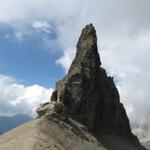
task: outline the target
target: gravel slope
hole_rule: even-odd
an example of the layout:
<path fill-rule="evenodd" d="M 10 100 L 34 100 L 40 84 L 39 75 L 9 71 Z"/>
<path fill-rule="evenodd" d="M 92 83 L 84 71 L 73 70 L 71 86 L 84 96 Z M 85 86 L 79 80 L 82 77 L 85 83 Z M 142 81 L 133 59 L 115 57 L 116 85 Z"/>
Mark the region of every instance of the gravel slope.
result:
<path fill-rule="evenodd" d="M 24 124 L 12 130 L 1 136 L 0 137 L 0 150 L 53 150 L 128 150 L 143 150 L 141 149 L 136 147 L 131 143 L 125 139 L 118 137 L 114 136 L 114 137 L 107 135 L 108 136 L 103 136 L 101 140 L 104 146 L 100 143 L 91 135 L 84 129 L 82 125 L 72 120 L 71 121 L 71 125 L 68 124 L 62 121 L 56 120 L 58 119 L 53 120 L 49 120 L 44 117 L 37 119 Z"/>

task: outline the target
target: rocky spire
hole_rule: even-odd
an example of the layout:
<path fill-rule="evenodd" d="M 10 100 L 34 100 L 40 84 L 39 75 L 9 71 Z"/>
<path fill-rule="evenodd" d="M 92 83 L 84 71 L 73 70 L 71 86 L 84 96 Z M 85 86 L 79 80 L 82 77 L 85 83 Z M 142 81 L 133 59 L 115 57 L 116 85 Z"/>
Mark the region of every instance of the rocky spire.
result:
<path fill-rule="evenodd" d="M 112 77 L 108 77 L 105 71 L 101 66 L 101 64 L 98 52 L 96 32 L 92 24 L 89 24 L 84 28 L 77 44 L 77 52 L 75 58 L 72 63 L 69 70 L 67 75 L 61 80 L 56 83 L 56 88 L 53 93 L 51 97 L 51 102 L 48 102 L 40 106 L 37 110 L 39 117 L 44 115 L 53 117 L 54 115 L 64 118 L 71 118 L 76 120 L 81 123 L 96 136 L 100 137 L 99 136 L 107 134 L 117 134 L 126 137 L 131 140 L 131 141 L 140 145 L 138 140 L 136 138 L 132 133 L 129 125 L 129 121 L 125 110 L 123 106 L 120 102 L 119 94 Z"/>
<path fill-rule="evenodd" d="M 73 70 L 80 69 L 79 66 L 81 67 L 95 69 L 97 67 L 99 68 L 101 64 L 98 52 L 97 44 L 97 40 L 96 33 L 95 29 L 92 24 L 90 24 L 86 26 L 82 31 L 81 35 L 77 44 L 77 51 L 76 56 L 69 70 L 69 72 L 70 74 Z"/>
<path fill-rule="evenodd" d="M 86 125 L 93 133 L 100 134 L 110 132 L 114 132 L 119 134 L 123 134 L 127 135 L 131 133 L 130 127 L 129 125 L 129 121 L 124 108 L 122 104 L 120 103 L 118 91 L 113 81 L 113 78 L 107 76 L 105 70 L 100 67 L 101 63 L 98 53 L 96 31 L 91 23 L 84 28 L 77 44 L 77 52 L 75 58 L 72 63 L 67 75 L 63 80 L 57 82 L 55 90 L 52 95 L 51 100 L 57 102 L 62 102 L 67 109 L 68 114 L 79 121 Z"/>

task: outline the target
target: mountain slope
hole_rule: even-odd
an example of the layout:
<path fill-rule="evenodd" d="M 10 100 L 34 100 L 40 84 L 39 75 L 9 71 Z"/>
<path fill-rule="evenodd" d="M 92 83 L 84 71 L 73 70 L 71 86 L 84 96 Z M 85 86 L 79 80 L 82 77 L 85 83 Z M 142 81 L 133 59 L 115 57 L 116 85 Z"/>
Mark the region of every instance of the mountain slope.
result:
<path fill-rule="evenodd" d="M 41 118 L 35 120 L 28 123 L 26 123 L 20 126 L 1 136 L 0 137 L 0 150 L 20 150 L 20 148 L 23 150 L 141 150 L 143 149 L 137 146 L 136 146 L 128 140 L 124 138 L 117 136 L 104 135 L 102 142 L 100 142 L 94 137 L 89 133 L 83 129 L 82 130 L 83 126 L 76 122 L 73 122 L 72 125 L 64 122 L 65 121 L 58 120 L 55 118 L 52 120 L 45 117 L 41 117 Z"/>
<path fill-rule="evenodd" d="M 0 134 L 2 134 L 20 125 L 28 121 L 32 120 L 33 119 L 29 116 L 25 114 L 21 114 L 19 115 L 12 116 L 10 117 L 4 116 L 0 116 Z"/>

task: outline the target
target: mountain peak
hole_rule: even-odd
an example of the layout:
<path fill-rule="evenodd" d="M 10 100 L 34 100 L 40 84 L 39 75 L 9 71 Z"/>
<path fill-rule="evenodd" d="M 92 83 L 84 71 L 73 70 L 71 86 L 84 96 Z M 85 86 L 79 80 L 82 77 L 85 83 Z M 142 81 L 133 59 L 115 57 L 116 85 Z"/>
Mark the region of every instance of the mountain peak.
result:
<path fill-rule="evenodd" d="M 92 69 L 99 68 L 101 64 L 101 63 L 98 51 L 97 40 L 96 31 L 93 25 L 91 24 L 87 25 L 86 25 L 84 29 L 82 31 L 81 35 L 77 44 L 77 50 L 75 58 L 72 63 L 69 70 L 69 75 L 72 71 L 73 72 L 82 68 L 88 68 Z"/>
<path fill-rule="evenodd" d="M 96 40 L 97 39 L 96 35 L 96 31 L 93 25 L 94 24 L 88 24 L 90 25 L 86 25 L 84 29 L 83 29 L 80 37 L 79 42 L 82 40 L 86 40 L 88 38 L 93 38 L 91 39 Z M 95 40 L 95 42 L 96 42 L 96 41 Z"/>
<path fill-rule="evenodd" d="M 64 79 L 57 82 L 55 91 L 52 93 L 51 101 L 58 103 L 63 103 L 67 111 L 67 114 L 81 122 L 86 126 L 94 133 L 98 134 L 102 134 L 104 132 L 113 132 L 121 134 L 130 134 L 131 132 L 129 124 L 129 121 L 124 108 L 119 99 L 119 94 L 117 89 L 111 77 L 107 77 L 107 75 L 104 69 L 100 67 L 100 59 L 98 51 L 96 31 L 92 24 L 90 24 L 85 26 L 85 27 L 82 31 L 81 35 L 77 44 L 77 50 L 75 58 L 72 63 L 69 70 L 68 74 L 64 78 Z M 43 107 L 52 107 L 47 105 Z"/>
<path fill-rule="evenodd" d="M 43 107 L 37 110 L 40 115 L 48 114 L 49 108 L 54 108 L 57 114 L 62 114 L 61 112 L 66 115 L 76 120 L 81 123 L 91 131 L 94 135 L 99 136 L 106 134 L 113 134 L 120 135 L 124 137 L 130 137 L 133 141 L 139 143 L 131 132 L 128 118 L 126 112 L 122 103 L 120 103 L 120 99 L 118 91 L 113 81 L 113 77 L 108 77 L 105 70 L 102 68 L 98 51 L 96 31 L 92 24 L 90 24 L 85 26 L 85 27 L 82 31 L 81 35 L 77 44 L 77 50 L 75 58 L 72 63 L 69 70 L 67 75 L 61 80 L 56 83 L 56 88 L 53 93 L 51 97 L 51 101 L 47 104 L 42 106 Z"/>

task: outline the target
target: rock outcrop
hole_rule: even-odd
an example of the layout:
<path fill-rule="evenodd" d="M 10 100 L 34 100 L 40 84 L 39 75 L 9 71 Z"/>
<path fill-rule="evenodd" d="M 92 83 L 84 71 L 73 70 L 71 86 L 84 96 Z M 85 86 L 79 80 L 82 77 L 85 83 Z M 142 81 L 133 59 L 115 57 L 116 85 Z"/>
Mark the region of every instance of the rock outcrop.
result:
<path fill-rule="evenodd" d="M 96 137 L 100 137 L 107 134 L 117 135 L 128 138 L 134 143 L 140 145 L 138 140 L 131 132 L 128 118 L 125 110 L 122 103 L 120 101 L 119 94 L 112 77 L 108 77 L 105 70 L 101 67 L 101 63 L 98 51 L 96 33 L 95 29 L 91 23 L 84 28 L 77 44 L 77 52 L 75 58 L 72 63 L 70 67 L 67 75 L 61 80 L 56 83 L 56 88 L 53 93 L 51 97 L 51 103 L 53 103 L 54 109 L 57 105 L 61 104 L 61 114 L 63 111 L 63 116 L 69 117 L 81 123 Z M 45 115 L 49 113 L 43 111 Z M 37 109 L 38 114 L 40 114 L 38 111 Z M 48 107 L 44 105 L 44 107 Z"/>
<path fill-rule="evenodd" d="M 96 32 L 92 24 L 89 24 L 84 28 L 77 44 L 77 52 L 75 58 L 72 63 L 67 75 L 63 80 L 57 82 L 55 91 L 52 93 L 51 101 L 58 102 L 62 102 L 66 107 L 69 114 L 74 118 L 86 125 L 93 133 L 98 134 L 114 132 L 120 134 L 126 135 L 131 134 L 130 126 L 129 125 L 129 121 L 124 108 L 122 104 L 120 103 L 118 91 L 115 85 L 112 77 L 108 77 L 105 70 L 101 67 L 101 63 L 100 58 L 98 52 Z"/>

